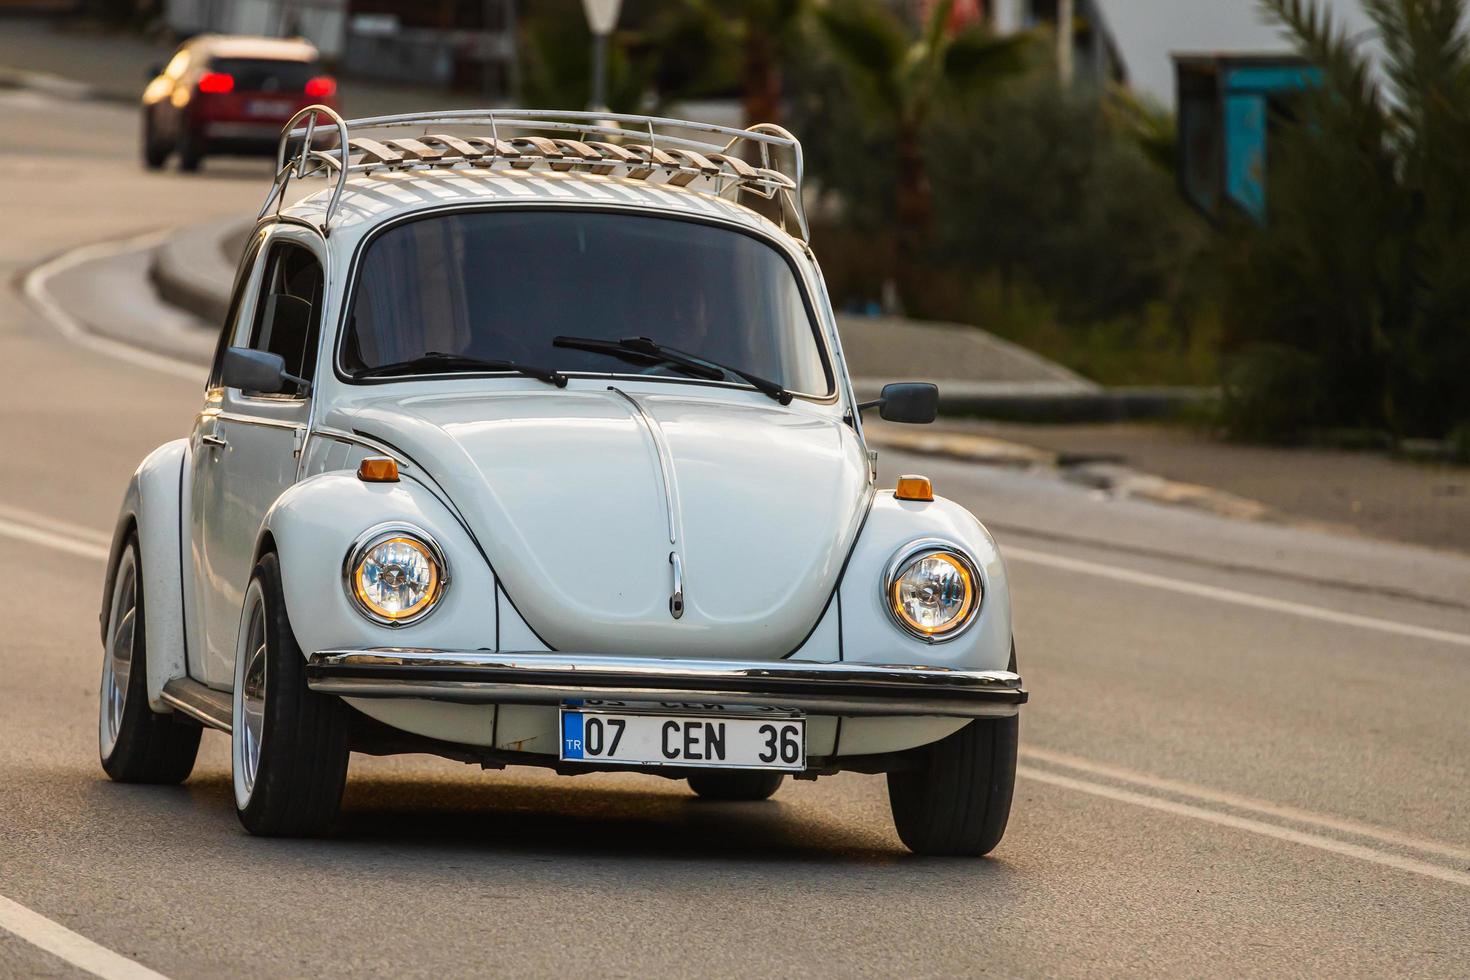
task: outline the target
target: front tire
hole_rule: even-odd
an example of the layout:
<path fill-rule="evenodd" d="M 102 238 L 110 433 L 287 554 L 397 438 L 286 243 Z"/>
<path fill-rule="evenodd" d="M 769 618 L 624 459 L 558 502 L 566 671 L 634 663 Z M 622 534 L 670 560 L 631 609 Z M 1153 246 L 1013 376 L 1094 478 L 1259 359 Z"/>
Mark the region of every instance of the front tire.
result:
<path fill-rule="evenodd" d="M 146 636 L 140 554 L 135 534 L 127 540 L 114 574 L 99 702 L 99 757 L 104 770 L 114 781 L 131 783 L 176 784 L 187 778 L 195 764 L 201 733 L 200 725 L 176 712 L 156 714 L 149 705 L 147 691 Z"/>
<path fill-rule="evenodd" d="M 141 140 L 143 161 L 146 168 L 150 170 L 159 170 L 164 166 L 170 154 L 170 148 L 158 140 L 155 131 L 155 124 L 151 113 L 144 113 Z"/>
<path fill-rule="evenodd" d="M 349 745 L 348 709 L 338 697 L 313 693 L 306 685 L 303 656 L 287 618 L 277 555 L 267 554 L 256 567 L 246 593 L 235 673 L 232 734 L 232 781 L 239 820 L 250 833 L 262 836 L 312 837 L 329 831 L 338 813 L 348 765 Z"/>
<path fill-rule="evenodd" d="M 912 750 L 914 767 L 888 773 L 890 805 L 896 829 L 902 842 L 915 854 L 977 856 L 989 853 L 1001 841 L 1007 824 L 1013 796 L 1018 744 L 1018 716 L 995 719 L 979 719 L 940 741 Z"/>
<path fill-rule="evenodd" d="M 722 801 L 758 801 L 767 799 L 774 794 L 786 778 L 783 773 L 754 770 L 742 770 L 726 771 L 714 770 L 694 774 L 688 777 L 690 788 L 703 799 Z"/>

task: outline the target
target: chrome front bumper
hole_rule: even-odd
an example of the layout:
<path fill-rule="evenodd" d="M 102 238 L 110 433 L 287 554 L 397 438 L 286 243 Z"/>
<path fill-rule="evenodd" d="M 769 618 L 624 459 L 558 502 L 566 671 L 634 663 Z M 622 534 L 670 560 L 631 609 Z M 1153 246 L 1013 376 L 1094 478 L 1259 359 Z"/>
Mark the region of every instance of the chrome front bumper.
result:
<path fill-rule="evenodd" d="M 727 661 L 621 657 L 571 654 L 377 648 L 323 651 L 309 655 L 305 673 L 311 690 L 356 698 L 415 698 L 471 703 L 522 703 L 555 705 L 574 700 L 728 703 L 798 709 L 811 714 L 980 717 L 1013 716 L 1028 697 L 1019 675 L 1007 670 L 967 671 L 930 666 L 796 661 Z"/>

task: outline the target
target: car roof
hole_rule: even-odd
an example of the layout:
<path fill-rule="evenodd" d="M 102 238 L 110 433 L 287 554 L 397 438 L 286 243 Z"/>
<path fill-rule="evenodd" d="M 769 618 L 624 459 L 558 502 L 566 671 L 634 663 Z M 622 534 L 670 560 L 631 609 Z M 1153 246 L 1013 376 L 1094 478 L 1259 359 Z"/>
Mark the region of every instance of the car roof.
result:
<path fill-rule="evenodd" d="M 313 44 L 301 38 L 276 38 L 260 36 L 207 34 L 191 39 L 188 46 L 209 56 L 273 60 L 312 61 L 319 57 L 319 52 Z"/>
<path fill-rule="evenodd" d="M 800 244 L 774 222 L 745 205 L 697 188 L 574 171 L 527 170 L 478 168 L 428 169 L 371 171 L 349 177 L 332 223 L 332 235 L 355 241 L 380 224 L 416 213 L 445 208 L 493 205 L 618 208 L 732 222 L 769 236 L 788 240 L 800 251 Z M 279 214 L 320 226 L 331 197 L 330 186 L 282 208 Z"/>

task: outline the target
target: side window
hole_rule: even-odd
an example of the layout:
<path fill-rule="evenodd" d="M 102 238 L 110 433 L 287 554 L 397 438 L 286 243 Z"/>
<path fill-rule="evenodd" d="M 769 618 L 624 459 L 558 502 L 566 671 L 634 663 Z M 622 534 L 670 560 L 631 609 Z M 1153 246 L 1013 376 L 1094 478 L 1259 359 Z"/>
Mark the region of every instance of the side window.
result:
<path fill-rule="evenodd" d="M 283 358 L 287 373 L 310 379 L 315 369 L 324 282 L 323 271 L 314 254 L 302 246 L 281 241 L 273 246 L 268 256 L 249 340 L 249 348 L 276 353 Z"/>
<path fill-rule="evenodd" d="M 253 236 L 247 245 L 237 272 L 230 303 L 215 351 L 206 389 L 219 388 L 224 351 L 233 343 L 233 338 L 237 336 L 241 312 L 264 237 L 263 232 Z"/>

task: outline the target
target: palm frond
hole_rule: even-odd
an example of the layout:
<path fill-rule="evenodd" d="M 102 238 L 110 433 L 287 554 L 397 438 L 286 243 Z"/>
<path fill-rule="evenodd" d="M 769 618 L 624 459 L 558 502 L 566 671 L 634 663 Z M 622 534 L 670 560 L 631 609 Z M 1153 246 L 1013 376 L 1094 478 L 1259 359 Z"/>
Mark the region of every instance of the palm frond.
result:
<path fill-rule="evenodd" d="M 999 37 L 980 27 L 971 27 L 955 36 L 948 46 L 943 58 L 943 72 L 946 80 L 963 87 L 983 85 L 1019 74 L 1029 66 L 1029 58 L 1038 40 L 1035 34 L 1025 32 Z"/>
<path fill-rule="evenodd" d="M 908 41 L 902 23 L 886 7 L 849 0 L 818 8 L 817 21 L 828 44 L 854 77 L 878 100 L 883 110 L 894 115 L 901 112 L 903 102 L 899 78 L 908 50 Z"/>
<path fill-rule="evenodd" d="M 1258 0 L 1266 16 L 1284 27 L 1295 40 L 1308 60 L 1323 71 L 1329 87 L 1340 97 L 1346 99 L 1355 107 L 1377 113 L 1380 105 L 1378 89 L 1366 59 L 1344 28 L 1333 17 L 1325 5 L 1320 5 L 1314 0 Z"/>

